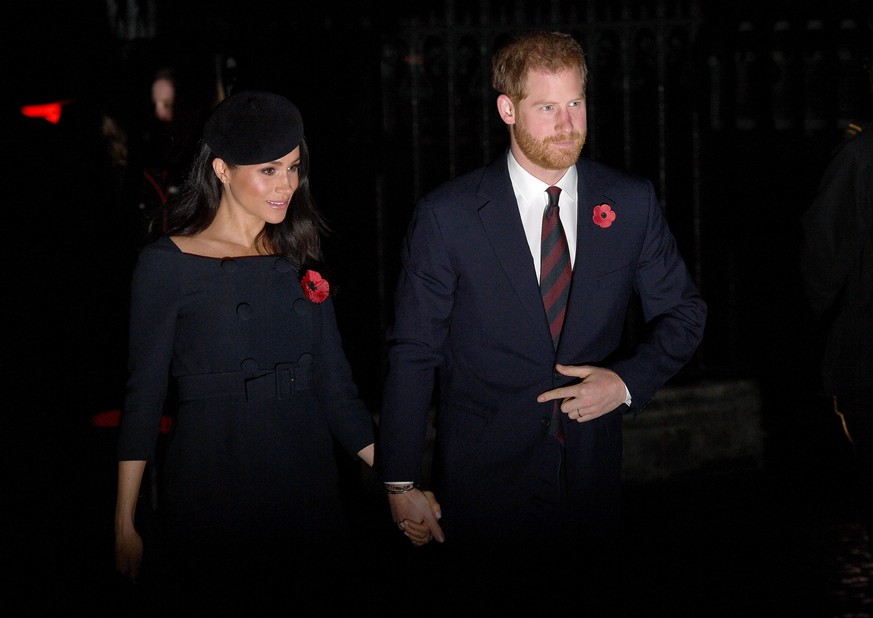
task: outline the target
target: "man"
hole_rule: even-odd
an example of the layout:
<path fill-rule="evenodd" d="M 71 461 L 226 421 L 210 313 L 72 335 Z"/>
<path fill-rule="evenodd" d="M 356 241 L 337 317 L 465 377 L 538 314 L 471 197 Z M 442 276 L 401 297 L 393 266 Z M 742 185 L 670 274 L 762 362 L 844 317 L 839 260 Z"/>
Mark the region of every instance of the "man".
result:
<path fill-rule="evenodd" d="M 389 366 L 380 421 L 379 464 L 395 524 L 426 522 L 439 544 L 426 551 L 454 549 L 456 561 L 438 571 L 448 573 L 467 567 L 452 583 L 466 583 L 472 599 L 515 593 L 515 584 L 531 574 L 568 579 L 609 571 L 602 561 L 619 522 L 623 414 L 643 408 L 658 390 L 690 360 L 702 337 L 707 309 L 679 253 L 650 182 L 579 157 L 587 134 L 585 98 L 587 69 L 581 47 L 569 34 L 534 31 L 520 36 L 497 53 L 492 62 L 497 111 L 509 129 L 510 149 L 489 165 L 445 183 L 418 201 L 405 241 L 395 299 L 395 322 L 389 333 Z M 566 307 L 546 312 L 539 276 L 555 262 L 553 255 L 541 267 L 542 228 L 548 186 L 560 187 L 558 204 L 572 270 Z M 430 406 L 436 393 L 433 487 L 442 511 L 438 522 L 420 488 Z M 642 341 L 630 353 L 621 353 L 628 303 L 638 294 L 648 328 Z M 556 337 L 549 328 L 564 317 Z M 481 588 L 499 581 L 508 583 L 498 588 Z M 558 574 L 565 566 L 575 574 Z"/>
<path fill-rule="evenodd" d="M 814 200 L 801 219 L 802 236 L 800 270 L 806 296 L 814 315 L 825 333 L 820 385 L 832 399 L 833 406 L 852 451 L 850 488 L 856 497 L 867 532 L 869 549 L 873 555 L 873 123 L 851 123 L 846 132 L 845 140 L 839 145 L 822 177 Z M 868 66 L 871 89 L 873 93 L 873 63 Z M 873 32 L 873 11 L 868 23 Z"/>

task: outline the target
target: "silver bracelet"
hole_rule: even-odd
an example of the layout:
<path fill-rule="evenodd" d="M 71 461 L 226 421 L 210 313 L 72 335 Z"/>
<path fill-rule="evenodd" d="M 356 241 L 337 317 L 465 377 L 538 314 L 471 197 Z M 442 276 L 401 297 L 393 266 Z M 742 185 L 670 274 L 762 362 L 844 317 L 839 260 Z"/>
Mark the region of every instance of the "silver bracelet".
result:
<path fill-rule="evenodd" d="M 404 494 L 409 492 L 415 488 L 415 484 L 411 482 L 406 483 L 385 483 L 385 488 L 387 493 L 393 495 L 400 494 Z"/>

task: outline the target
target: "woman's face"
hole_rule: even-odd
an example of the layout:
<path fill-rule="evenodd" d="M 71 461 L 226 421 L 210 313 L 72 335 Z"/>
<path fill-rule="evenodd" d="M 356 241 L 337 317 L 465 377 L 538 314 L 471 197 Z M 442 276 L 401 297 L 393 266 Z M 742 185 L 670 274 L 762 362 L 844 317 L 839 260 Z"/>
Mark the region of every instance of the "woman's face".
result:
<path fill-rule="evenodd" d="M 222 203 L 253 217 L 267 223 L 281 223 L 286 216 L 292 195 L 299 185 L 300 146 L 281 158 L 271 162 L 253 165 L 227 166 L 223 160 L 217 158 L 213 165 L 217 175 L 222 182 L 223 194 Z"/>

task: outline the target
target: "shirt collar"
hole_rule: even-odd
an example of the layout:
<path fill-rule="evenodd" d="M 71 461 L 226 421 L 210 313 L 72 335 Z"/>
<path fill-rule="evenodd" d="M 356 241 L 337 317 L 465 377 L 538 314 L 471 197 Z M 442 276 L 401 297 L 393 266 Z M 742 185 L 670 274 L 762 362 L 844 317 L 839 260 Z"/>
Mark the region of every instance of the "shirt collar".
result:
<path fill-rule="evenodd" d="M 545 207 L 545 190 L 549 185 L 538 179 L 522 168 L 510 150 L 507 155 L 508 167 L 511 181 L 518 201 L 534 204 L 541 204 Z M 562 189 L 562 194 L 565 194 L 575 202 L 577 193 L 578 173 L 575 165 L 572 165 L 555 185 Z"/>

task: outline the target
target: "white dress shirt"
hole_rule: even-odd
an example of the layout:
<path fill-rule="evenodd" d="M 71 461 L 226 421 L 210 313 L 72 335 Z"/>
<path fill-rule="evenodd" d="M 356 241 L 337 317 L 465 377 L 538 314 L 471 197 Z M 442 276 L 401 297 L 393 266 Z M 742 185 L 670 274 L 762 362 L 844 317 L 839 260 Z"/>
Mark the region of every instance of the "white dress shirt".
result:
<path fill-rule="evenodd" d="M 540 276 L 540 261 L 541 235 L 543 216 L 548 200 L 546 189 L 549 185 L 536 178 L 522 168 L 510 151 L 507 156 L 510 177 L 516 197 L 521 218 L 530 249 L 538 280 Z M 571 262 L 571 267 L 575 264 L 577 217 L 577 190 L 578 174 L 575 166 L 571 166 L 564 175 L 555 185 L 561 188 L 559 201 L 560 217 L 567 239 Z"/>

